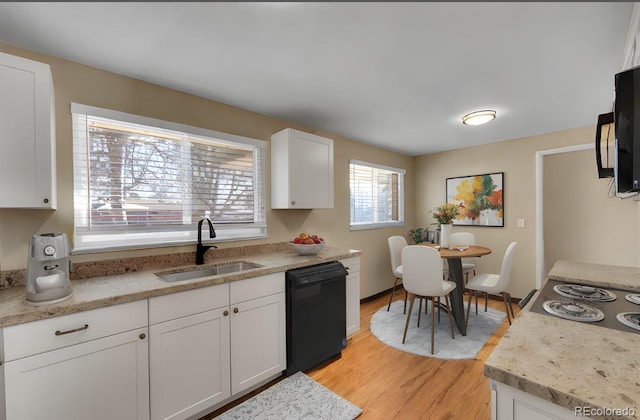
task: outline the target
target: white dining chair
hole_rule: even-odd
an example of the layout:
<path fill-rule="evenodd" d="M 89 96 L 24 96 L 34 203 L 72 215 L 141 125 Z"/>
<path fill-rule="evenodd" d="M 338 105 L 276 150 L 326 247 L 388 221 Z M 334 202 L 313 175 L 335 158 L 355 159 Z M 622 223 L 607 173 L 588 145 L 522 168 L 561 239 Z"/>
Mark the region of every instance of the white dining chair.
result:
<path fill-rule="evenodd" d="M 404 288 L 411 296 L 404 331 L 402 343 L 405 343 L 412 310 L 416 298 L 431 300 L 431 316 L 432 320 L 431 331 L 431 353 L 434 354 L 435 312 L 435 306 L 440 307 L 440 298 L 444 296 L 446 303 L 446 308 L 449 319 L 452 339 L 455 339 L 449 294 L 457 287 L 455 283 L 443 280 L 443 265 L 441 257 L 438 251 L 431 247 L 418 245 L 410 245 L 402 249 L 403 282 Z M 418 310 L 418 326 L 421 311 Z"/>
<path fill-rule="evenodd" d="M 402 236 L 392 236 L 388 238 L 388 244 L 390 257 L 391 269 L 395 279 L 392 289 L 387 310 L 388 312 L 393 299 L 394 293 L 398 283 L 402 281 L 403 277 L 402 258 L 401 253 L 403 248 L 408 245 L 406 239 Z M 405 289 L 404 312 L 402 313 L 406 313 L 406 309 L 408 293 Z"/>
<path fill-rule="evenodd" d="M 475 235 L 470 232 L 456 232 L 451 234 L 451 245 L 475 245 Z M 462 267 L 462 271 L 465 278 L 465 282 L 468 282 L 470 273 L 474 275 L 476 274 L 476 270 L 477 262 L 475 257 L 467 257 L 461 259 Z M 448 264 L 444 264 L 444 273 L 448 278 Z"/>
<path fill-rule="evenodd" d="M 476 315 L 477 313 L 477 306 L 478 292 L 485 293 L 485 313 L 487 310 L 487 302 L 488 294 L 501 294 L 503 298 L 508 319 L 510 326 L 512 317 L 515 317 L 511 303 L 511 296 L 506 290 L 510 282 L 512 275 L 513 261 L 518 243 L 514 241 L 507 248 L 504 255 L 501 267 L 500 274 L 479 274 L 470 279 L 465 288 L 470 291 L 468 301 L 468 306 L 465 321 L 465 327 L 468 322 L 472 297 L 470 292 L 474 292 L 476 300 Z"/>

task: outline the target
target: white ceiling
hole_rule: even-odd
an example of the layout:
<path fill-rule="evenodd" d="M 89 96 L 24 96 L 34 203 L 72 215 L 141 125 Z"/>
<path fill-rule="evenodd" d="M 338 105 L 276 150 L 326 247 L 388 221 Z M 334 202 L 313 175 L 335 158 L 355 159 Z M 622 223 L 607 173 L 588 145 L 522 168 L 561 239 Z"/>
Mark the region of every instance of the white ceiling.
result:
<path fill-rule="evenodd" d="M 613 78 L 622 68 L 623 54 L 633 3 L 550 3 L 442 3 L 420 2 L 233 3 L 213 2 L 181 3 L 10 3 L 0 3 L 0 41 L 126 75 L 362 142 L 413 156 L 596 124 L 597 115 L 611 110 L 614 92 Z M 470 111 L 489 108 L 497 110 L 497 119 L 483 126 L 462 126 L 459 118 Z"/>

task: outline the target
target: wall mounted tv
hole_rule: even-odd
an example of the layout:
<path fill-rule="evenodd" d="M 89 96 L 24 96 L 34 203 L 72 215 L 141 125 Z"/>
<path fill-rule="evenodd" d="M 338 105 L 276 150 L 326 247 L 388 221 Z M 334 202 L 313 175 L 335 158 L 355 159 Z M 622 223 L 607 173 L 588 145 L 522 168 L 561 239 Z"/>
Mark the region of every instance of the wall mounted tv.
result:
<path fill-rule="evenodd" d="M 615 145 L 614 177 L 616 188 L 616 194 L 623 194 L 640 192 L 640 66 L 615 74 L 615 94 L 614 117 Z"/>

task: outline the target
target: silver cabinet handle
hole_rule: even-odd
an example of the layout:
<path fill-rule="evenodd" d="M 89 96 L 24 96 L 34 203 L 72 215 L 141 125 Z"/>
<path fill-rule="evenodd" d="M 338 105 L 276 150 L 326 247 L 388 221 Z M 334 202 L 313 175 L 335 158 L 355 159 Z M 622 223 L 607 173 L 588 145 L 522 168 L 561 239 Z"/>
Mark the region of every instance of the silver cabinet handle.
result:
<path fill-rule="evenodd" d="M 58 336 L 72 333 L 81 331 L 86 330 L 90 327 L 88 326 L 90 325 L 86 324 L 82 327 L 77 328 L 70 330 L 65 331 L 61 331 L 59 330 L 55 331 L 55 335 Z"/>

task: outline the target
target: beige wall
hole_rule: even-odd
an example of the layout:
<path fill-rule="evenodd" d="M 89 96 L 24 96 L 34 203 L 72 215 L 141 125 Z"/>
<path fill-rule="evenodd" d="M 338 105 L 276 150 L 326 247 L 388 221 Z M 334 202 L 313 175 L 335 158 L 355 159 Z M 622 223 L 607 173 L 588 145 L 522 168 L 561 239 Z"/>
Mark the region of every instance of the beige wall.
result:
<path fill-rule="evenodd" d="M 267 210 L 269 238 L 262 240 L 221 243 L 220 248 L 290 240 L 301 231 L 316 232 L 324 236 L 331 245 L 362 250 L 361 297 L 367 297 L 390 288 L 393 283 L 386 240 L 391 235 L 407 236 L 409 229 L 434 222 L 427 211 L 445 201 L 445 178 L 494 172 L 504 172 L 505 228 L 466 227 L 476 234 L 478 242 L 492 248 L 494 252 L 478 260 L 478 270 L 486 272 L 498 272 L 504 251 L 511 240 L 520 242 L 516 257 L 514 281 L 510 288 L 513 296 L 522 297 L 535 286 L 536 255 L 535 164 L 537 151 L 593 142 L 594 127 L 582 128 L 413 158 L 359 143 L 324 132 L 315 132 L 335 140 L 335 208 L 330 210 Z M 271 134 L 288 127 L 314 132 L 309 129 L 255 113 L 100 70 L 0 43 L 0 51 L 48 63 L 52 68 L 56 99 L 56 114 L 58 207 L 57 211 L 0 209 L 0 270 L 24 269 L 28 241 L 32 234 L 47 232 L 65 232 L 72 238 L 73 226 L 72 146 L 70 104 L 74 102 L 147 116 L 268 141 Z M 574 223 L 559 223 L 547 232 L 549 247 L 548 259 L 582 257 L 612 264 L 637 265 L 639 228 L 637 202 L 606 198 L 606 180 L 597 180 L 593 152 L 589 150 L 579 164 L 570 157 L 544 157 L 547 179 L 567 179 L 569 183 L 581 183 L 581 191 L 559 185 L 557 191 L 549 187 L 545 213 L 572 213 Z M 350 232 L 349 225 L 348 161 L 352 158 L 406 169 L 405 227 Z M 191 251 L 193 247 L 174 247 L 74 256 L 73 261 L 81 261 Z M 576 237 L 577 231 L 582 231 L 581 252 L 563 253 L 560 239 Z M 574 196 L 587 198 L 596 212 L 584 213 L 589 204 L 574 206 Z M 597 242 L 600 238 L 612 245 L 593 252 L 595 248 L 582 245 Z M 525 219 L 525 228 L 516 228 L 516 219 Z M 267 190 L 267 205 L 271 199 Z M 466 229 L 456 226 L 453 231 Z"/>
<path fill-rule="evenodd" d="M 637 202 L 631 199 L 606 198 L 613 193 L 609 185 L 612 178 L 599 179 L 595 165 L 595 151 L 589 150 L 549 155 L 544 158 L 544 232 L 545 272 L 547 272 L 558 259 L 618 265 L 634 266 L 638 264 L 639 223 Z"/>
<path fill-rule="evenodd" d="M 515 257 L 514 274 L 509 289 L 514 297 L 524 297 L 536 284 L 536 152 L 594 142 L 595 126 L 592 126 L 512 140 L 454 151 L 416 157 L 416 221 L 421 227 L 433 221 L 427 211 L 445 201 L 445 178 L 504 171 L 504 190 L 505 224 L 504 228 L 454 226 L 453 231 L 467 230 L 474 232 L 478 243 L 492 248 L 493 253 L 478 259 L 478 271 L 498 273 L 504 252 L 511 241 L 519 241 L 519 246 Z M 564 180 L 556 186 L 561 190 L 544 193 L 545 209 L 551 216 L 555 213 L 571 215 L 577 223 L 558 223 L 548 238 L 549 243 L 561 238 L 576 238 L 575 241 L 583 241 L 582 247 L 592 250 L 598 248 L 598 261 L 593 262 L 613 264 L 637 265 L 637 260 L 628 256 L 622 261 L 614 249 L 601 247 L 597 239 L 597 232 L 603 229 L 610 229 L 612 233 L 608 240 L 626 234 L 633 238 L 628 242 L 636 256 L 638 252 L 638 220 L 636 203 L 626 200 L 607 198 L 606 181 L 597 179 L 594 151 L 584 152 L 578 170 L 574 168 L 577 164 L 567 156 L 560 158 L 564 163 L 550 167 L 548 176 Z M 574 187 L 578 183 L 582 194 L 588 194 L 589 200 L 598 203 L 596 207 L 603 214 L 582 217 L 584 210 L 580 205 L 576 206 L 570 193 Z M 591 259 L 594 253 L 575 254 L 549 254 L 550 259 L 560 257 Z M 517 228 L 517 219 L 525 219 L 525 228 Z M 544 160 L 554 161 L 554 156 L 546 156 Z M 595 235 L 583 236 L 586 230 Z"/>
<path fill-rule="evenodd" d="M 33 234 L 47 232 L 65 232 L 72 238 L 73 224 L 72 144 L 70 103 L 74 102 L 162 119 L 267 141 L 273 133 L 288 127 L 313 132 L 309 129 L 255 113 L 82 65 L 0 43 L 0 51 L 50 64 L 55 87 L 58 207 L 57 211 L 0 209 L 0 269 L 5 270 L 25 268 L 28 241 Z M 349 232 L 349 204 L 348 163 L 350 158 L 407 169 L 407 191 L 413 191 L 413 158 L 352 141 L 324 132 L 314 133 L 335 139 L 335 208 L 328 210 L 267 210 L 267 219 L 269 238 L 262 240 L 221 243 L 220 248 L 290 240 L 300 232 L 304 231 L 321 234 L 331 246 L 362 250 L 361 296 L 366 297 L 391 287 L 393 280 L 390 269 L 386 238 L 391 235 L 406 235 L 409 228 L 380 229 L 365 231 Z M 195 247 L 176 247 L 74 256 L 73 261 L 81 261 L 191 251 Z M 407 194 L 405 213 L 408 227 L 413 225 L 414 200 L 411 194 Z M 270 208 L 270 190 L 267 186 L 267 207 Z"/>

